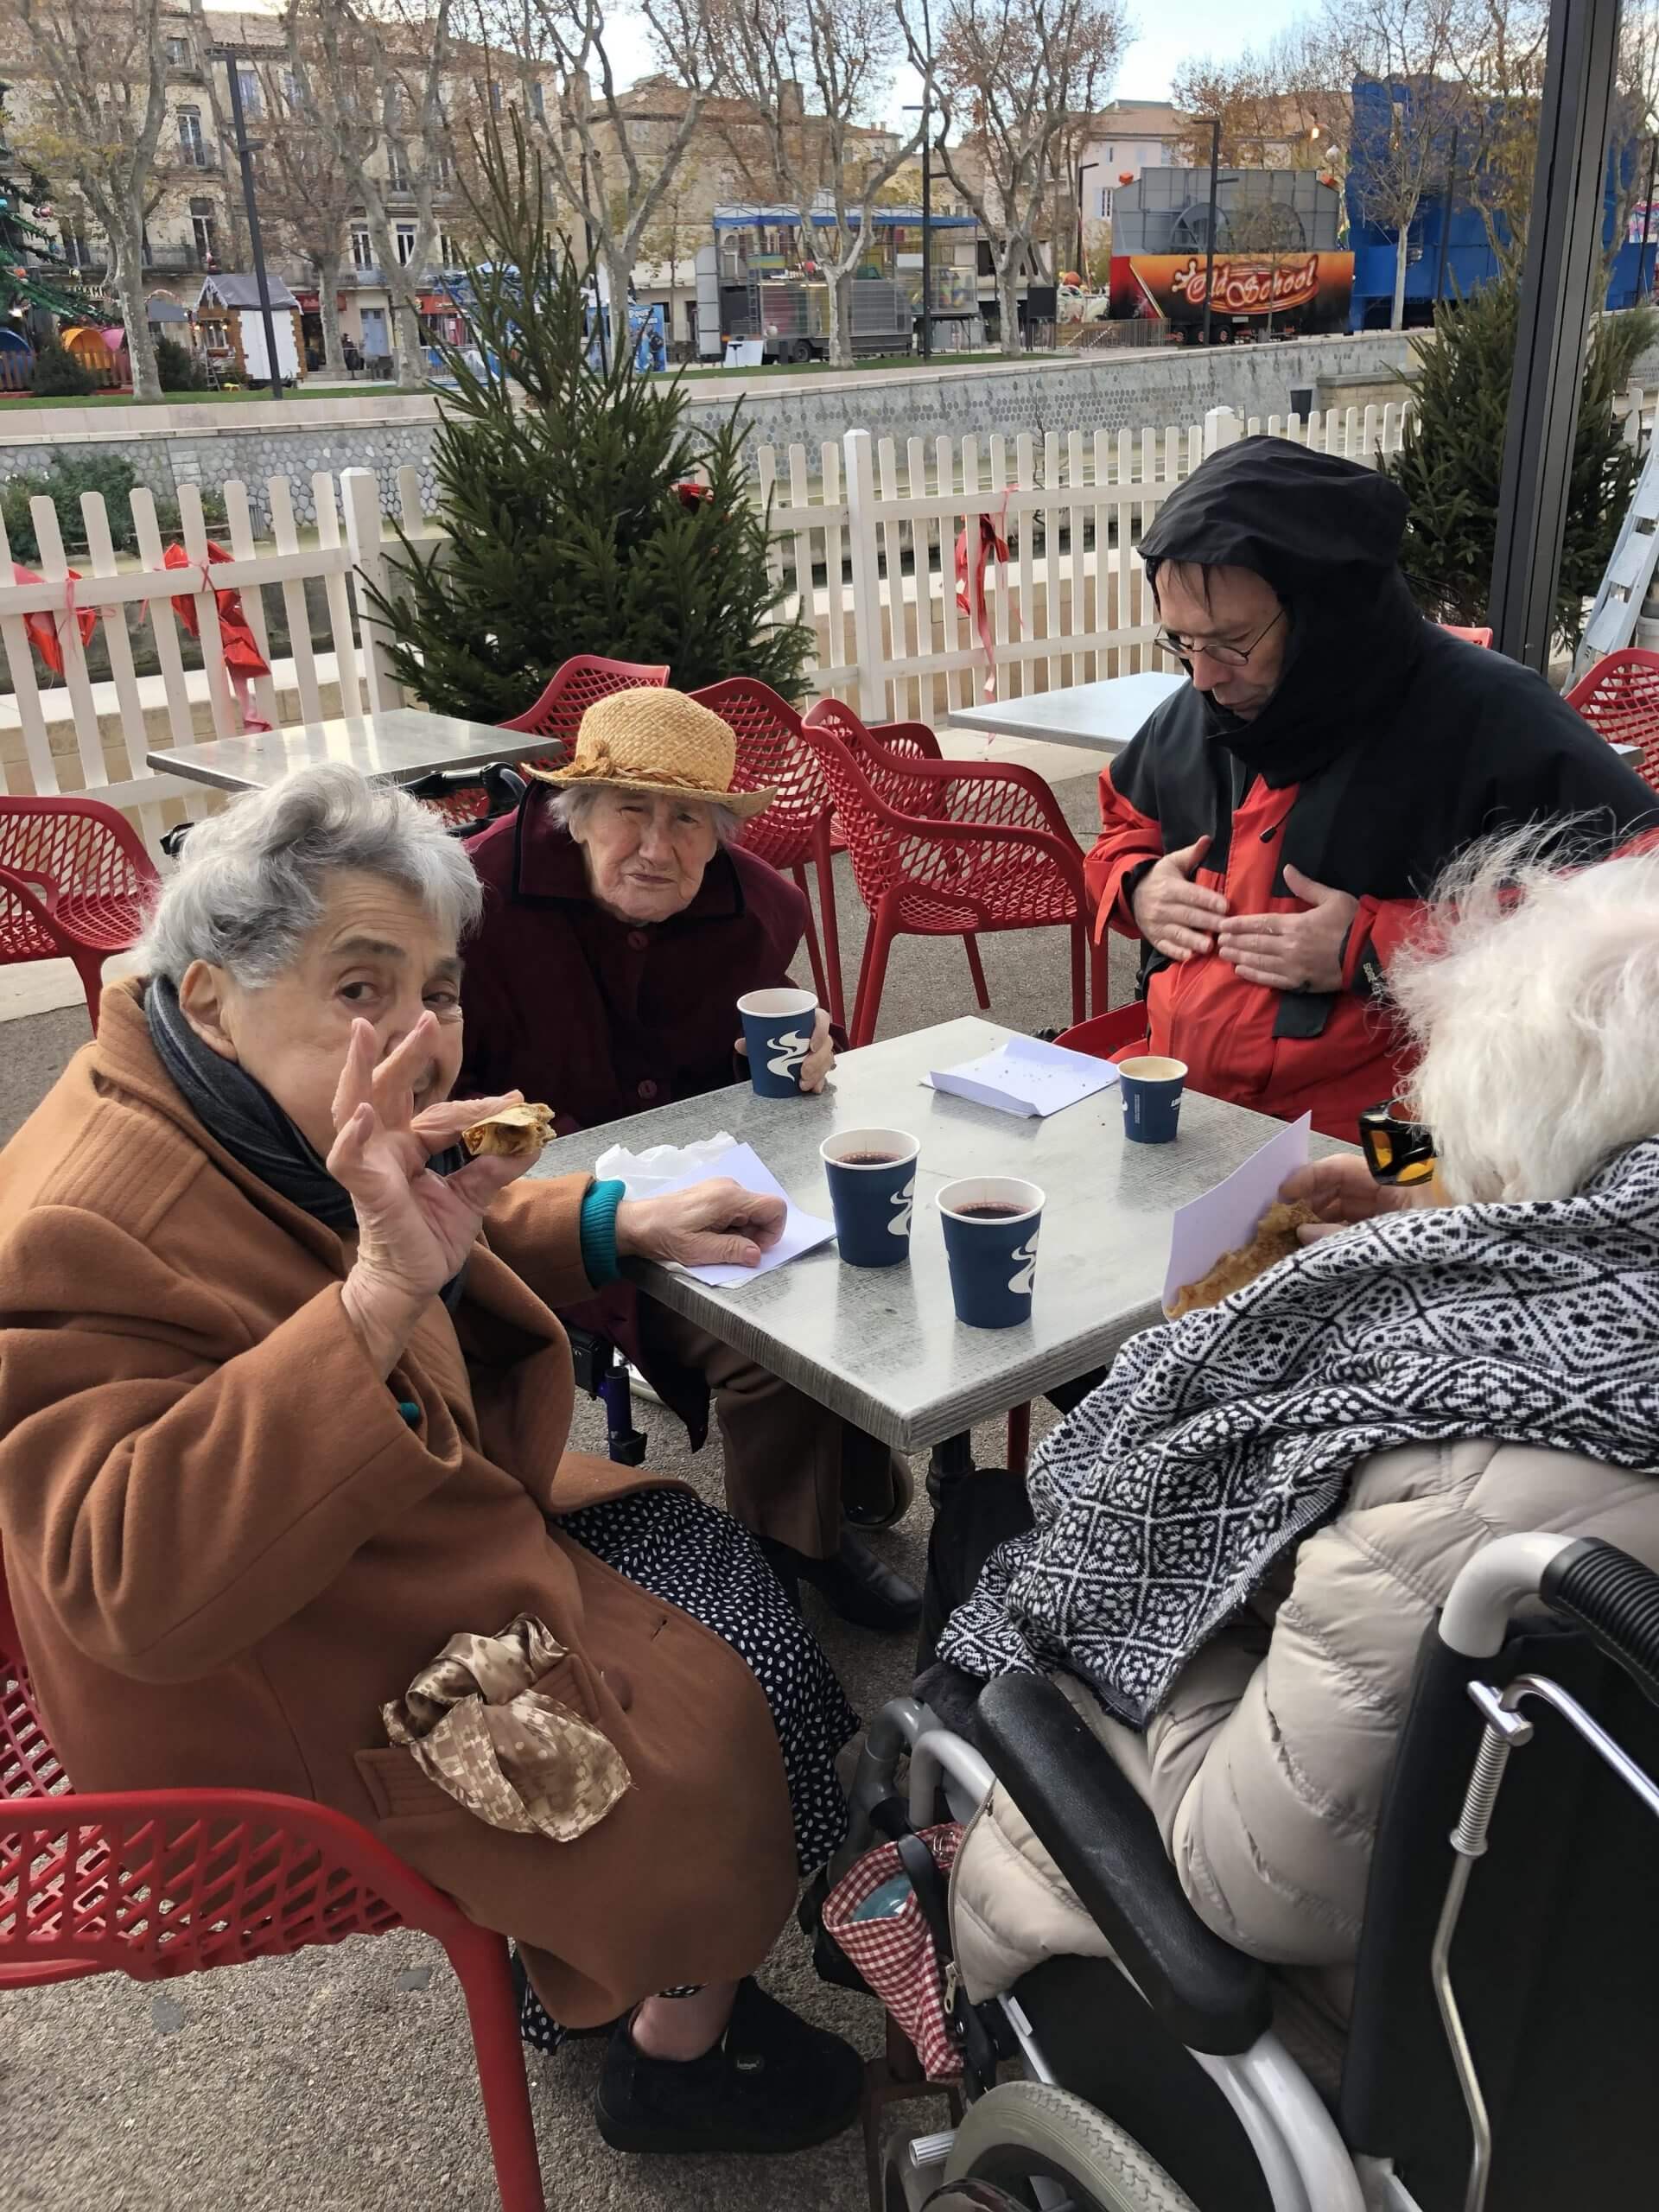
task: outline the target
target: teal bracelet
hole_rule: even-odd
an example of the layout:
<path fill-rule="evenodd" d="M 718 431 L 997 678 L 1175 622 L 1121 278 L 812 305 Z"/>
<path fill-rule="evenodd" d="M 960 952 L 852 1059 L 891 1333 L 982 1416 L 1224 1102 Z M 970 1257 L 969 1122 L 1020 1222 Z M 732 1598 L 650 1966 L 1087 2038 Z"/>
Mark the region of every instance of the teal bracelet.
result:
<path fill-rule="evenodd" d="M 626 1193 L 626 1185 L 620 1179 L 594 1182 L 584 1196 L 580 1212 L 580 1247 L 583 1272 L 594 1288 L 601 1288 L 620 1279 L 615 1227 L 617 1210 Z"/>

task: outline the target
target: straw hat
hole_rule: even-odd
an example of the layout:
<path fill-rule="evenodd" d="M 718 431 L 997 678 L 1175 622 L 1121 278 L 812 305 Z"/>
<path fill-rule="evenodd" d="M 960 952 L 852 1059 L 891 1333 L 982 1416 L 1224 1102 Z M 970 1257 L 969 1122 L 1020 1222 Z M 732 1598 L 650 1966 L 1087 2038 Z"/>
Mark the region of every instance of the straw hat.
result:
<path fill-rule="evenodd" d="M 741 820 L 763 811 L 777 795 L 773 789 L 735 792 L 731 786 L 736 762 L 736 740 L 727 721 L 693 698 L 671 689 L 639 687 L 612 693 L 588 708 L 582 718 L 571 765 L 556 771 L 530 770 L 538 779 L 567 789 L 599 785 L 655 794 L 667 792 L 730 809 Z"/>

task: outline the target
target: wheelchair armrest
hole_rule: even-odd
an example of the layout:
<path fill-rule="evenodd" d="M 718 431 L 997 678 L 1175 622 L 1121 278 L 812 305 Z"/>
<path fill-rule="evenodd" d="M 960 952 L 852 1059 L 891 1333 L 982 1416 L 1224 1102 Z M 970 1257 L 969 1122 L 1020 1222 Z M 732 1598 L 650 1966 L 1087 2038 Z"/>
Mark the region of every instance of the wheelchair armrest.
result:
<path fill-rule="evenodd" d="M 996 1775 L 1114 1950 L 1154 2013 L 1188 2049 L 1214 2054 L 1242 2053 L 1270 2024 L 1271 2007 L 1267 1969 L 1218 1937 L 1198 1918 L 1183 1891 L 1148 1808 L 1058 1688 L 1046 1678 L 1017 1673 L 992 1681 L 978 1700 L 976 1735 Z"/>

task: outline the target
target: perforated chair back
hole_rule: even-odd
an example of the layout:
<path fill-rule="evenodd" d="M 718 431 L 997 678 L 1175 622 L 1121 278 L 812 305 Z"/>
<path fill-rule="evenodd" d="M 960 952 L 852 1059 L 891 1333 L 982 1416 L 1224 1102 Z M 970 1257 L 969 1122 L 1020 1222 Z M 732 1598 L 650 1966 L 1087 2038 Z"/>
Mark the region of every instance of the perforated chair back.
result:
<path fill-rule="evenodd" d="M 736 739 L 737 753 L 734 787 L 745 792 L 770 788 L 777 793 L 771 805 L 742 826 L 739 843 L 781 870 L 802 866 L 812 852 L 814 834 L 830 807 L 829 789 L 821 765 L 804 734 L 800 715 L 785 700 L 757 678 L 736 677 L 723 680 L 690 695 L 728 723 Z"/>
<path fill-rule="evenodd" d="M 633 664 L 589 654 L 568 658 L 555 672 L 537 700 L 523 713 L 501 723 L 499 727 L 530 733 L 553 741 L 528 760 L 527 765 L 551 770 L 566 765 L 573 751 L 582 717 L 590 705 L 618 690 L 642 687 L 664 687 L 668 680 L 669 665 Z"/>
<path fill-rule="evenodd" d="M 99 801 L 73 798 L 0 798 L 0 965 L 66 957 L 75 962 L 95 1030 L 102 961 L 130 948 L 140 937 L 159 876 L 143 846 L 121 815 Z"/>
<path fill-rule="evenodd" d="M 1478 647 L 1491 649 L 1493 632 L 1490 626 L 1463 626 L 1449 624 L 1440 624 L 1440 627 L 1448 634 Z"/>
<path fill-rule="evenodd" d="M 1595 664 L 1565 694 L 1566 702 L 1611 743 L 1638 745 L 1642 751 L 1632 765 L 1650 785 L 1659 790 L 1659 654 L 1639 648 L 1626 648 L 1611 654 Z"/>

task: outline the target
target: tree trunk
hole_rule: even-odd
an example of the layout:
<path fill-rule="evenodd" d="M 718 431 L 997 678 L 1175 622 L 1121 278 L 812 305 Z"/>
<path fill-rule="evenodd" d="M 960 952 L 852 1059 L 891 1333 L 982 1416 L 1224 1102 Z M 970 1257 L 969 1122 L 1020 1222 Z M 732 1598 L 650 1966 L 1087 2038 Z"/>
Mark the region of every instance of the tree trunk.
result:
<path fill-rule="evenodd" d="M 621 359 L 630 348 L 630 323 L 629 312 L 632 271 L 631 260 L 616 243 L 607 243 L 605 251 L 605 262 L 610 294 L 610 329 L 611 359 Z"/>
<path fill-rule="evenodd" d="M 1004 358 L 1018 358 L 1020 353 L 1017 294 L 1022 257 L 1016 244 L 1010 243 L 996 271 L 1001 320 L 1000 350 Z"/>
<path fill-rule="evenodd" d="M 318 286 L 318 302 L 323 340 L 325 376 L 341 384 L 347 382 L 338 308 L 338 295 L 340 257 L 337 251 L 315 257 L 313 266 Z"/>
<path fill-rule="evenodd" d="M 836 366 L 852 366 L 854 359 L 851 331 L 851 302 L 849 288 L 851 281 L 847 271 L 831 273 L 827 286 L 827 302 L 829 315 L 829 359 Z"/>
<path fill-rule="evenodd" d="M 136 398 L 159 398 L 161 389 L 152 337 L 147 318 L 143 284 L 142 224 L 135 207 L 125 223 L 112 230 L 106 226 L 113 265 L 111 275 L 127 335 L 129 362 Z"/>
<path fill-rule="evenodd" d="M 400 388 L 419 388 L 429 381 L 425 353 L 420 337 L 417 310 L 411 305 L 393 299 L 391 316 L 394 356 L 394 375 Z"/>
<path fill-rule="evenodd" d="M 1409 219 L 1400 222 L 1396 236 L 1396 254 L 1390 327 L 1395 332 L 1403 329 L 1404 306 L 1409 246 Z"/>

